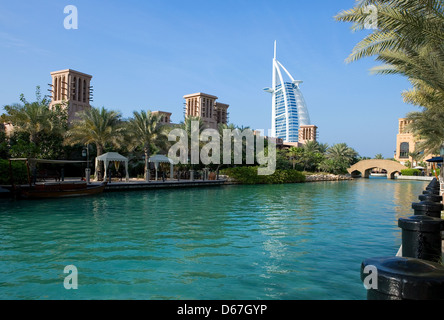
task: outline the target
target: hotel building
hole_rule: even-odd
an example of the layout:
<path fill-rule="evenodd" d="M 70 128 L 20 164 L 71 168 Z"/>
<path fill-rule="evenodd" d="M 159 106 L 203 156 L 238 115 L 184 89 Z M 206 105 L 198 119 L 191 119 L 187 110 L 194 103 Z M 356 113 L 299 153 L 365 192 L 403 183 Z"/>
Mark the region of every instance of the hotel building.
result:
<path fill-rule="evenodd" d="M 284 143 L 299 144 L 311 140 L 316 140 L 317 131 L 317 127 L 311 125 L 308 111 L 305 100 L 300 89 L 300 85 L 303 81 L 295 80 L 287 70 L 276 58 L 276 42 L 275 42 L 273 63 L 272 84 L 272 88 L 266 88 L 263 90 L 272 94 L 272 136 L 284 140 Z M 286 74 L 289 80 L 285 81 L 283 76 Z"/>
<path fill-rule="evenodd" d="M 192 117 L 200 117 L 203 121 L 207 128 L 217 129 L 219 124 L 228 124 L 228 111 L 229 105 L 221 103 L 216 101 L 218 97 L 211 95 L 203 93 L 196 93 L 194 94 L 186 95 L 183 97 L 186 101 L 185 106 L 185 118 Z"/>
<path fill-rule="evenodd" d="M 414 166 L 418 165 L 414 161 L 410 154 L 415 152 L 418 141 L 408 127 L 412 122 L 404 118 L 402 118 L 397 121 L 399 121 L 397 138 L 395 156 L 394 154 L 394 159 L 404 165 L 409 162 Z M 420 162 L 426 162 L 424 161 L 431 158 L 435 156 L 429 154 L 424 157 Z M 428 164 L 429 168 L 431 166 Z"/>
<path fill-rule="evenodd" d="M 90 84 L 93 76 L 70 69 L 65 70 L 51 72 L 52 80 L 52 84 L 50 85 L 51 99 L 50 107 L 60 104 L 66 103 L 66 106 L 68 110 L 68 122 L 70 123 L 76 119 L 75 113 L 91 108 L 90 102 L 92 101 L 92 88 Z"/>

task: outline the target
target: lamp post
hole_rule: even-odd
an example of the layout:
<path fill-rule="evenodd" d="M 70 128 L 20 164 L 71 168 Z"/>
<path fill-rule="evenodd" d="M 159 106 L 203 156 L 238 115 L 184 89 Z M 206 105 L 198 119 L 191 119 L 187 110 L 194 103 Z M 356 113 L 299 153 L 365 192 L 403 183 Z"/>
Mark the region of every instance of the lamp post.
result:
<path fill-rule="evenodd" d="M 90 184 L 90 176 L 91 170 L 90 172 L 89 155 L 89 144 L 88 144 L 85 146 L 87 147 L 82 150 L 82 156 L 87 158 L 87 168 L 85 170 L 85 178 L 88 184 Z"/>

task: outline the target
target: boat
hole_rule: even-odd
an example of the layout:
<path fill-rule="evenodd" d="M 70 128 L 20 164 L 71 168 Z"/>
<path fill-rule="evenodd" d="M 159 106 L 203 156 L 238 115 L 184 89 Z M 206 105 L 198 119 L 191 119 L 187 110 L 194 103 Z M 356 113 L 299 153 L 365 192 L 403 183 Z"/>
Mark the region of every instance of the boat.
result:
<path fill-rule="evenodd" d="M 62 182 L 60 183 L 54 183 L 36 184 L 29 187 L 22 187 L 18 189 L 18 194 L 20 198 L 25 199 L 39 199 L 56 198 L 79 197 L 99 194 L 103 192 L 108 182 L 104 182 L 100 184 L 88 184 L 85 182 L 70 182 L 66 183 Z"/>
<path fill-rule="evenodd" d="M 39 163 L 62 164 L 83 163 L 83 161 L 53 160 L 35 159 L 19 158 L 17 159 L 9 159 L 10 165 L 10 170 L 12 185 L 12 192 L 18 199 L 40 199 L 57 198 L 78 197 L 94 195 L 102 193 L 107 185 L 107 181 L 99 184 L 92 184 L 87 181 L 76 181 L 64 182 L 58 175 L 52 176 L 57 182 L 51 183 L 44 182 L 42 183 L 36 183 L 34 179 L 31 178 L 30 169 L 30 163 L 34 164 Z M 15 185 L 12 170 L 12 161 L 24 161 L 26 164 L 28 176 L 28 185 Z"/>

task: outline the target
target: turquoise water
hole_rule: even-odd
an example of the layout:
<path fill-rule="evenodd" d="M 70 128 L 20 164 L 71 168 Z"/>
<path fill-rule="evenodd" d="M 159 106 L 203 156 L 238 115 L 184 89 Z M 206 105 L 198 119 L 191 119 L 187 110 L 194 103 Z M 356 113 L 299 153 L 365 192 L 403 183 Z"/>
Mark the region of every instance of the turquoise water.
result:
<path fill-rule="evenodd" d="M 397 226 L 398 218 L 414 214 L 410 206 L 427 186 L 426 182 L 404 181 L 389 181 L 385 179 L 369 179 L 344 182 L 333 182 L 270 186 L 227 186 L 210 188 L 119 193 L 108 193 L 88 198 L 41 201 L 0 201 L 0 299 L 234 299 L 294 300 L 301 299 L 366 299 L 366 293 L 359 276 L 361 261 L 370 257 L 395 255 L 401 243 L 401 231 Z M 63 285 L 66 265 L 75 265 L 78 270 L 78 290 L 66 290 Z"/>

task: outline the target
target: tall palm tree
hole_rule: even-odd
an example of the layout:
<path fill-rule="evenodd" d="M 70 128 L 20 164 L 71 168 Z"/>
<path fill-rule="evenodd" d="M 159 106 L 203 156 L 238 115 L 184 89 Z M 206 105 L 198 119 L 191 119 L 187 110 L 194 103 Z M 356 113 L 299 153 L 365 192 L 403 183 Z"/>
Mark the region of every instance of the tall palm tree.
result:
<path fill-rule="evenodd" d="M 303 152 L 304 151 L 300 148 L 296 147 L 290 147 L 287 152 L 287 155 L 292 163 L 293 169 L 294 171 L 298 159 L 301 155 Z"/>
<path fill-rule="evenodd" d="M 313 140 L 309 141 L 307 141 L 303 146 L 304 151 L 307 152 L 315 153 L 320 152 L 320 146 L 318 142 Z"/>
<path fill-rule="evenodd" d="M 335 18 L 339 21 L 352 22 L 354 31 L 364 29 L 370 14 L 366 10 L 370 4 L 377 10 L 377 21 L 378 29 L 368 35 L 355 46 L 347 61 L 352 62 L 365 57 L 376 56 L 376 59 L 384 64 L 371 69 L 374 73 L 385 74 L 401 74 L 407 76 L 415 87 L 426 86 L 440 91 L 444 90 L 444 79 L 442 72 L 444 65 L 444 5 L 442 0 L 407 0 L 403 1 L 385 0 L 366 0 L 360 2 L 352 9 L 340 12 Z"/>
<path fill-rule="evenodd" d="M 93 108 L 77 113 L 78 119 L 73 121 L 72 126 L 66 133 L 64 143 L 73 146 L 79 144 L 84 145 L 91 144 L 95 144 L 98 156 L 102 155 L 106 146 L 111 145 L 118 148 L 123 140 L 123 129 L 120 112 L 108 110 L 103 107 L 101 109 Z M 97 169 L 96 176 L 98 178 L 102 176 L 102 169 L 100 164 Z"/>
<path fill-rule="evenodd" d="M 442 133 L 437 134 L 442 140 L 437 141 L 434 128 L 427 129 L 423 125 L 434 117 L 427 110 L 435 109 L 439 112 L 444 112 L 444 2 L 440 0 L 405 0 L 401 1 L 389 0 L 365 0 L 359 2 L 354 8 L 340 13 L 336 17 L 337 21 L 352 22 L 354 30 L 361 30 L 365 28 L 365 23 L 369 16 L 366 10 L 370 4 L 376 8 L 378 29 L 367 36 L 355 46 L 347 61 L 351 62 L 366 57 L 375 56 L 383 65 L 375 67 L 372 71 L 379 74 L 400 74 L 406 76 L 412 84 L 413 88 L 403 93 L 404 101 L 425 108 L 423 112 L 410 115 L 410 119 L 414 120 L 411 126 L 412 131 L 420 132 L 424 140 L 423 146 L 428 149 L 434 149 L 443 142 Z"/>
<path fill-rule="evenodd" d="M 318 143 L 318 149 L 319 153 L 324 154 L 326 153 L 329 147 L 328 143 Z"/>
<path fill-rule="evenodd" d="M 347 61 L 352 62 L 362 58 L 386 53 L 401 52 L 409 54 L 425 46 L 440 46 L 444 39 L 443 27 L 444 23 L 444 3 L 440 0 L 363 0 L 357 1 L 357 5 L 353 8 L 348 10 L 344 10 L 335 17 L 337 21 L 349 22 L 353 23 L 352 30 L 357 31 L 367 28 L 367 23 L 372 14 L 370 10 L 377 9 L 373 16 L 376 20 L 377 29 L 368 35 L 356 45 Z"/>
<path fill-rule="evenodd" d="M 345 143 L 339 143 L 334 145 L 327 150 L 327 159 L 329 159 L 342 162 L 348 165 L 351 165 L 357 159 L 358 155 L 358 154 L 355 150 L 351 148 Z"/>
<path fill-rule="evenodd" d="M 144 177 L 147 182 L 149 179 L 149 159 L 151 155 L 151 151 L 153 147 L 163 147 L 166 143 L 166 138 L 165 127 L 160 124 L 161 119 L 161 115 L 154 114 L 150 111 L 146 112 L 142 110 L 141 112 L 133 111 L 133 117 L 129 121 L 127 127 L 130 144 L 128 149 L 132 151 L 138 148 L 142 148 L 145 158 Z"/>
<path fill-rule="evenodd" d="M 384 158 L 382 154 L 376 154 L 374 158 L 374 159 L 383 160 L 384 160 Z"/>
<path fill-rule="evenodd" d="M 7 113 L 5 120 L 12 123 L 16 130 L 28 133 L 30 142 L 35 144 L 39 142 L 38 135 L 43 132 L 48 132 L 52 129 L 52 124 L 50 120 L 50 111 L 48 107 L 37 102 L 32 103 L 27 103 L 23 105 L 19 104 L 7 105 L 4 108 Z"/>
<path fill-rule="evenodd" d="M 412 122 L 408 127 L 417 138 L 418 142 L 416 146 L 416 150 L 423 151 L 428 154 L 439 154 L 444 140 L 444 112 L 438 110 L 434 108 L 426 108 L 421 112 L 410 112 L 407 116 L 407 120 L 412 121 Z"/>
<path fill-rule="evenodd" d="M 413 152 L 409 152 L 409 156 L 412 160 L 412 167 L 416 167 L 417 166 L 419 161 L 423 160 L 425 155 L 424 154 L 423 152 L 417 151 L 416 150 Z"/>

